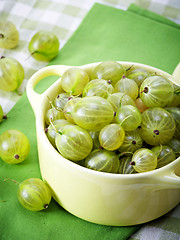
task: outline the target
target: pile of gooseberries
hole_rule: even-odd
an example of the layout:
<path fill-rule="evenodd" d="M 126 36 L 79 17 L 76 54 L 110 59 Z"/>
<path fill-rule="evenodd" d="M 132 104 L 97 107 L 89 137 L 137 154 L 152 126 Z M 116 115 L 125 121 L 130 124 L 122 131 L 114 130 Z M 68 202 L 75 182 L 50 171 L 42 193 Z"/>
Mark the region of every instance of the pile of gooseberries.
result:
<path fill-rule="evenodd" d="M 63 91 L 50 100 L 50 107 L 47 111 L 45 117 L 45 132 L 50 142 L 53 146 L 64 158 L 89 169 L 104 172 L 120 174 L 131 174 L 151 171 L 160 168 L 173 161 L 180 155 L 180 87 L 171 83 L 170 80 L 154 72 L 149 72 L 145 70 L 132 67 L 125 69 L 119 62 L 113 61 L 105 61 L 97 65 L 90 73 L 80 68 L 73 67 L 65 71 L 61 77 L 61 84 Z"/>

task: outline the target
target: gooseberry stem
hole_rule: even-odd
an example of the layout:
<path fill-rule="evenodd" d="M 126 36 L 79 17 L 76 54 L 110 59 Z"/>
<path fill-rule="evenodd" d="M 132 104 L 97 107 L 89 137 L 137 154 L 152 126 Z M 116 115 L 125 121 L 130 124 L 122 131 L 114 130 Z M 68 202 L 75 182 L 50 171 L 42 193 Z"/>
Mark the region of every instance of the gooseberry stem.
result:
<path fill-rule="evenodd" d="M 51 119 L 50 118 L 50 122 L 52 126 L 56 133 L 58 133 L 58 132 Z"/>
<path fill-rule="evenodd" d="M 20 183 L 13 179 L 7 178 L 3 180 L 5 181 L 3 182 L 10 181 L 11 181 L 18 185 L 20 184 Z"/>
<path fill-rule="evenodd" d="M 70 114 L 72 112 L 68 112 L 64 111 L 65 114 Z"/>
<path fill-rule="evenodd" d="M 56 133 L 59 133 L 61 136 L 63 133 L 59 131 L 58 132 L 52 121 L 51 120 L 50 118 L 50 122 L 52 126 Z"/>
<path fill-rule="evenodd" d="M 40 54 L 46 56 L 47 56 L 49 55 L 45 53 L 40 51 L 35 50 L 35 51 L 31 53 L 31 57 L 32 56 L 36 53 L 36 54 Z"/>
<path fill-rule="evenodd" d="M 49 96 L 46 97 L 48 98 L 50 105 L 51 103 L 51 107 L 57 110 L 57 111 L 64 112 L 61 108 L 60 110 L 59 108 L 54 106 L 53 101 L 50 100 Z"/>
<path fill-rule="evenodd" d="M 54 107 L 52 104 L 52 107 L 56 109 L 56 110 L 64 113 L 64 111 L 63 110 L 58 108 L 59 107 Z"/>
<path fill-rule="evenodd" d="M 130 70 L 133 66 L 132 64 L 130 67 L 129 67 L 125 70 L 126 72 Z"/>
<path fill-rule="evenodd" d="M 0 38 L 4 38 L 4 36 L 1 32 L 0 34 Z"/>
<path fill-rule="evenodd" d="M 70 96 L 73 96 L 74 90 L 73 88 L 70 93 L 69 92 Z"/>
<path fill-rule="evenodd" d="M 50 105 L 51 103 L 51 107 L 55 107 L 54 106 L 52 102 L 49 97 L 49 96 L 46 97 L 48 98 Z"/>
<path fill-rule="evenodd" d="M 70 93 L 68 94 L 72 97 L 70 98 L 77 98 L 81 96 L 83 94 L 81 93 L 77 94 L 79 95 L 75 95 L 75 96 Z"/>
<path fill-rule="evenodd" d="M 123 106 L 122 105 L 122 98 L 126 95 L 124 94 L 123 94 L 120 100 L 119 107 Z"/>
<path fill-rule="evenodd" d="M 15 93 L 20 96 L 24 93 L 18 89 L 17 90 L 16 88 Z"/>

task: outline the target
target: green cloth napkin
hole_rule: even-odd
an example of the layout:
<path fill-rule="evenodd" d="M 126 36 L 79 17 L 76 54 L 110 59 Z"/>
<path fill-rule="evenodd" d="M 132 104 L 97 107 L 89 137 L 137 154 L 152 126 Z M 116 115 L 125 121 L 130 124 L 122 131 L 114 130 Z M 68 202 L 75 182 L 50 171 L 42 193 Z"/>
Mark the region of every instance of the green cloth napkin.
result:
<path fill-rule="evenodd" d="M 77 30 L 56 57 L 49 65 L 58 64 L 79 65 L 99 61 L 110 60 L 133 61 L 148 64 L 163 69 L 171 74 L 179 61 L 180 47 L 180 31 L 176 28 L 140 15 L 131 11 L 125 11 L 98 4 L 95 4 L 89 12 Z M 57 240 L 61 239 L 66 240 L 82 240 L 86 239 L 95 240 L 125 240 L 141 226 L 117 227 L 103 226 L 87 222 L 76 217 L 62 209 L 53 199 L 47 211 L 31 212 L 23 208 L 19 203 L 17 199 L 17 186 L 12 182 L 3 182 L 4 177 L 14 179 L 20 182 L 31 177 L 41 177 L 38 163 L 38 159 L 35 124 L 35 118 L 31 107 L 25 94 L 8 114 L 8 120 L 3 122 L 0 127 L 0 134 L 8 129 L 18 129 L 26 134 L 29 139 L 31 146 L 31 150 L 27 159 L 22 163 L 18 165 L 9 165 L 0 160 L 0 200 L 5 200 L 5 202 L 0 201 L 0 239 L 3 240 L 37 240 L 41 239 L 46 240 L 52 239 Z M 54 78 L 47 78 L 47 81 L 40 82 L 38 89 L 42 91 L 54 81 Z"/>
<path fill-rule="evenodd" d="M 148 18 L 170 26 L 174 27 L 178 29 L 180 29 L 180 25 L 175 23 L 176 22 L 172 21 L 171 20 L 164 17 L 163 16 L 145 9 L 138 6 L 134 4 L 132 4 L 128 7 L 128 11 L 130 11 L 137 14 L 141 15 Z"/>

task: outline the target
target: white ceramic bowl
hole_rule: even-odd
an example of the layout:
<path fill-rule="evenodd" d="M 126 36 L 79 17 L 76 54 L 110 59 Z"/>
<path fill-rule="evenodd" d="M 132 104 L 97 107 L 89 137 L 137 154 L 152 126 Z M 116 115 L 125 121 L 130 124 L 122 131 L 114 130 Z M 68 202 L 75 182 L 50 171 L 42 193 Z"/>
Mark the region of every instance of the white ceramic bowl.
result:
<path fill-rule="evenodd" d="M 38 94 L 34 90 L 35 85 L 42 79 L 47 76 L 56 75 L 61 76 L 63 72 L 72 66 L 55 65 L 46 67 L 35 73 L 30 79 L 27 86 L 27 95 L 36 116 L 36 125 L 38 148 L 40 169 L 43 178 L 49 185 L 52 190 L 54 199 L 65 209 L 74 215 L 85 220 L 95 223 L 114 226 L 125 226 L 138 224 L 147 222 L 157 218 L 165 214 L 179 204 L 180 200 L 180 157 L 171 163 L 159 169 L 145 173 L 131 174 L 116 174 L 100 172 L 85 168 L 70 161 L 61 156 L 49 141 L 44 131 L 45 124 L 44 117 L 46 112 L 49 107 L 49 98 L 53 99 L 56 95 L 62 91 L 60 78 L 42 94 Z M 145 69 L 149 72 L 156 72 L 168 78 L 172 81 L 172 76 L 161 70 L 147 65 L 129 62 L 119 62 L 126 68 L 132 66 L 135 68 L 141 68 Z M 90 73 L 98 63 L 85 65 L 79 67 Z"/>

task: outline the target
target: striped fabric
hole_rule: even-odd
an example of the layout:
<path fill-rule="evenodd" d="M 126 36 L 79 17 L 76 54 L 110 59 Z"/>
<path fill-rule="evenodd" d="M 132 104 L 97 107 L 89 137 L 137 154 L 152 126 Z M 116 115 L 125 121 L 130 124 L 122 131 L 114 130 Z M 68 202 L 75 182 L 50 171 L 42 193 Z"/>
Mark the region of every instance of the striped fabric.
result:
<path fill-rule="evenodd" d="M 47 65 L 47 62 L 41 62 L 37 61 L 30 56 L 28 50 L 28 43 L 32 36 L 39 30 L 49 30 L 55 32 L 60 41 L 60 49 L 61 49 L 79 25 L 86 14 L 95 2 L 101 3 L 118 8 L 126 10 L 131 3 L 134 3 L 139 6 L 162 15 L 170 19 L 179 24 L 180 24 L 180 0 L 101 0 L 97 1 L 93 0 L 0 0 L 0 20 L 8 20 L 13 22 L 16 26 L 20 34 L 20 40 L 18 45 L 16 48 L 9 50 L 0 49 L 0 56 L 12 57 L 18 60 L 23 65 L 25 72 L 25 78 L 18 90 L 18 94 L 14 92 L 5 92 L 0 90 L 0 104 L 3 108 L 3 109 L 6 114 L 14 105 L 21 96 L 25 89 L 28 79 L 39 69 Z M 180 205 L 163 217 L 146 224 L 136 233 L 131 236 L 129 240 L 180 240 Z"/>

